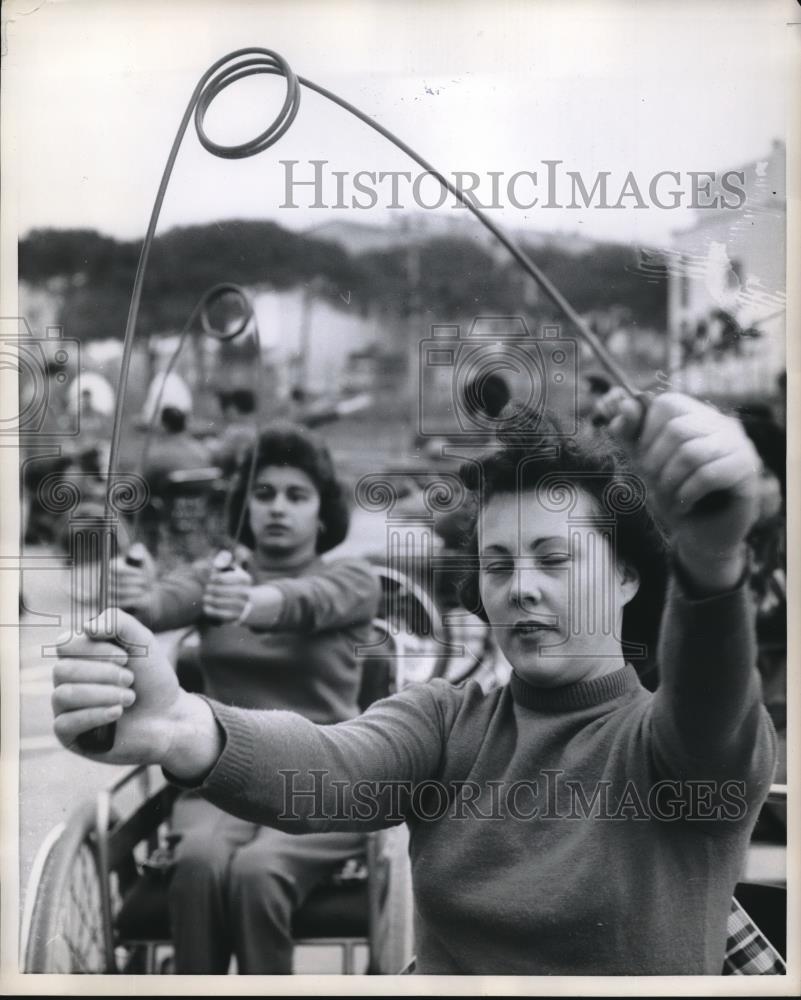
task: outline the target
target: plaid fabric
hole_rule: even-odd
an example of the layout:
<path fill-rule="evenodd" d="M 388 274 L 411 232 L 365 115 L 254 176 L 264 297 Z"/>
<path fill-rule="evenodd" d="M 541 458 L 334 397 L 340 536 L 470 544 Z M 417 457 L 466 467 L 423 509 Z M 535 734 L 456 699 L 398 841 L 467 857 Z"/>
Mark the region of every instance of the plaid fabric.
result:
<path fill-rule="evenodd" d="M 786 966 L 781 956 L 768 941 L 737 901 L 733 899 L 727 925 L 728 934 L 723 971 L 723 975 L 786 975 Z"/>
<path fill-rule="evenodd" d="M 770 944 L 739 903 L 733 898 L 727 925 L 728 934 L 723 971 L 723 975 L 786 975 L 786 966 L 780 955 Z M 401 974 L 415 974 L 417 961 L 413 958 L 407 966 L 402 970 Z"/>

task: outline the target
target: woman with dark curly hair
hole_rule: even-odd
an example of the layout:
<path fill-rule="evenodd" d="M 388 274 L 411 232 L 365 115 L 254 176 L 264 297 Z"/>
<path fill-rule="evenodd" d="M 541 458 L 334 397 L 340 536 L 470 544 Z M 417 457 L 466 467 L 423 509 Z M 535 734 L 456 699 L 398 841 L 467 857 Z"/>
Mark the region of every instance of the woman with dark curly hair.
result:
<path fill-rule="evenodd" d="M 349 523 L 348 505 L 327 449 L 304 429 L 291 425 L 276 425 L 263 431 L 258 439 L 253 491 L 246 495 L 252 452 L 243 458 L 230 507 L 231 523 L 237 524 L 244 504 L 243 547 L 233 567 L 218 571 L 210 561 L 202 561 L 154 582 L 145 571 L 120 562 L 115 565 L 119 604 L 156 632 L 195 625 L 199 634 L 199 665 L 206 695 L 241 709 L 289 709 L 320 725 L 341 722 L 357 715 L 361 672 L 354 650 L 369 641 L 369 626 L 377 608 L 378 584 L 368 565 L 358 560 L 321 561 L 320 557 L 345 539 Z M 311 889 L 345 859 L 359 852 L 362 840 L 355 834 L 293 836 L 232 817 L 191 792 L 177 802 L 173 824 L 180 835 L 170 890 L 171 919 L 178 973 L 225 973 L 234 952 L 240 974 L 291 972 L 291 916 Z"/>
<path fill-rule="evenodd" d="M 100 760 L 160 763 L 170 776 L 230 812 L 288 830 L 356 830 L 408 823 L 419 974 L 604 975 L 720 974 L 723 969 L 728 917 L 753 827 L 768 791 L 775 762 L 775 735 L 760 698 L 745 542 L 758 508 L 759 457 L 737 422 L 686 396 L 665 392 L 646 409 L 627 397 L 608 400 L 609 432 L 631 461 L 628 470 L 582 442 L 548 439 L 551 456 L 523 441 L 512 441 L 467 476 L 477 494 L 477 570 L 472 608 L 483 611 L 514 670 L 508 685 L 485 694 L 474 681 L 457 687 L 440 680 L 409 687 L 342 725 L 321 728 L 293 713 L 245 712 L 184 693 L 156 654 L 126 671 L 86 659 L 93 651 L 119 655 L 119 646 L 88 638 L 75 641 L 55 674 L 56 734 L 71 749 L 81 732 L 116 719 L 117 746 Z M 655 693 L 642 686 L 623 640 L 623 617 L 661 543 L 645 502 L 669 541 L 669 579 L 658 649 L 660 681 Z M 123 618 L 122 643 L 148 641 L 146 629 Z"/>

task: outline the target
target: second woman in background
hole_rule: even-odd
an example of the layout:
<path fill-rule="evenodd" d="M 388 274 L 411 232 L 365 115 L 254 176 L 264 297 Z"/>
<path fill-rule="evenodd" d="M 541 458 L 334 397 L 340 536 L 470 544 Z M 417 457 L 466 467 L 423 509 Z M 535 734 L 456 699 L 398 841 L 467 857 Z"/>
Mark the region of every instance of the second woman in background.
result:
<path fill-rule="evenodd" d="M 368 640 L 370 623 L 377 609 L 379 586 L 368 565 L 358 560 L 321 561 L 320 556 L 344 540 L 349 524 L 348 508 L 327 449 L 305 430 L 287 424 L 265 430 L 258 439 L 255 477 L 251 496 L 244 496 L 251 455 L 245 455 L 231 508 L 233 520 L 247 504 L 242 540 L 246 546 L 234 567 L 220 572 L 207 560 L 179 570 L 156 582 L 143 570 L 116 563 L 117 602 L 156 632 L 196 625 L 199 635 L 199 664 L 206 695 L 239 708 L 292 710 L 319 724 L 335 723 L 357 716 L 361 671 L 354 651 Z M 234 953 L 239 974 L 286 974 L 292 971 L 291 917 L 311 890 L 362 846 L 362 836 L 347 833 L 294 836 L 231 817 L 189 791 L 177 801 L 173 828 L 181 835 L 170 890 L 170 911 L 177 973 L 225 974 Z"/>

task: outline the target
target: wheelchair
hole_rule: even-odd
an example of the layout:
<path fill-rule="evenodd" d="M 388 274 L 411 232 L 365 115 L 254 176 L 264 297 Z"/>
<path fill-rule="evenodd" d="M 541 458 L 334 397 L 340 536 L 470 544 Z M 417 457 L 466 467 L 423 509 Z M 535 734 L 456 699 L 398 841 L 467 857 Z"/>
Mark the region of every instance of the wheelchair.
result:
<path fill-rule="evenodd" d="M 87 801 L 49 834 L 37 858 L 29 887 L 33 901 L 23 929 L 23 972 L 68 974 L 95 973 L 157 974 L 171 971 L 171 949 L 167 891 L 171 863 L 170 810 L 180 790 L 167 784 L 152 768 L 135 767 L 92 801 Z M 395 972 L 410 959 L 410 885 L 406 869 L 404 828 L 366 835 L 366 857 L 349 860 L 329 880 L 317 887 L 292 919 L 295 946 L 336 946 L 342 953 L 342 974 L 356 973 L 359 948 L 367 952 L 366 971 L 376 973 Z"/>

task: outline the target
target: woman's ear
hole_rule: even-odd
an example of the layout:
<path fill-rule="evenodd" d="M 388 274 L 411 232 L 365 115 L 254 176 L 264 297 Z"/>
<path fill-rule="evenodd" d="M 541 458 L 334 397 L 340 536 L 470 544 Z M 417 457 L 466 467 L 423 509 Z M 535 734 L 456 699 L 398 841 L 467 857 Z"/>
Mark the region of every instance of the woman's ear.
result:
<path fill-rule="evenodd" d="M 618 560 L 617 571 L 618 580 L 621 588 L 622 604 L 626 605 L 635 597 L 639 590 L 640 586 L 640 577 L 638 571 L 630 563 Z"/>

